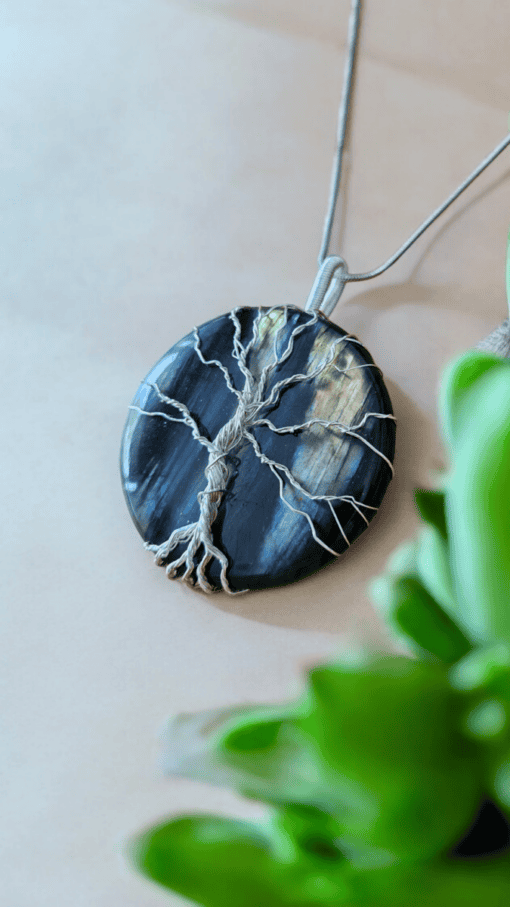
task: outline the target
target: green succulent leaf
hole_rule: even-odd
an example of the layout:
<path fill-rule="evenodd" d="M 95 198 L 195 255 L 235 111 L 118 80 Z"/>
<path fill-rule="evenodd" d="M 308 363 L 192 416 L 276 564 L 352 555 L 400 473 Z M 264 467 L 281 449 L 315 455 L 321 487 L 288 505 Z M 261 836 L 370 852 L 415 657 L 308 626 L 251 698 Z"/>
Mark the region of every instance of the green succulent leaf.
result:
<path fill-rule="evenodd" d="M 386 576 L 380 577 L 370 585 L 371 598 L 383 613 L 386 621 L 395 632 L 398 638 L 403 638 L 413 646 L 419 655 L 430 654 L 446 663 L 453 663 L 466 654 L 471 648 L 470 641 L 454 620 L 437 602 L 415 575 L 405 575 L 399 576 Z"/>
<path fill-rule="evenodd" d="M 130 845 L 130 857 L 136 868 L 153 881 L 205 907 L 351 907 L 480 907 L 507 907 L 510 896 L 510 862 L 506 857 L 487 859 L 468 864 L 442 858 L 411 867 L 393 866 L 358 871 L 351 866 L 334 842 L 304 830 L 297 847 L 286 852 L 279 847 L 278 839 L 293 834 L 287 830 L 293 820 L 283 813 L 278 822 L 269 826 L 212 816 L 184 817 L 158 825 L 137 837 Z"/>
<path fill-rule="evenodd" d="M 303 838 L 303 847 L 284 856 L 281 848 L 275 847 L 275 839 L 289 833 L 274 826 L 268 828 L 252 823 L 212 816 L 195 816 L 177 819 L 155 827 L 138 837 L 131 845 L 131 859 L 140 871 L 153 880 L 206 907 L 320 907 L 337 907 L 352 903 L 353 890 L 348 878 L 351 872 L 343 855 L 328 840 L 327 845 L 318 838 Z"/>
<path fill-rule="evenodd" d="M 420 873 L 412 880 L 408 890 L 410 895 L 408 903 L 422 907 L 487 907 L 506 907 L 510 900 L 510 860 L 505 856 L 466 862 L 444 861 L 423 866 Z"/>
<path fill-rule="evenodd" d="M 155 827 L 140 836 L 132 843 L 131 858 L 139 870 L 154 881 L 175 891 L 206 907 L 223 907 L 226 903 L 236 907 L 258 907 L 263 903 L 273 904 L 268 878 L 271 860 L 267 841 L 246 823 L 213 817 L 197 816 L 175 820 Z"/>
<path fill-rule="evenodd" d="M 502 757 L 499 753 L 490 761 L 489 769 L 491 780 L 491 789 L 496 799 L 508 817 L 510 817 L 510 744 Z"/>
<path fill-rule="evenodd" d="M 447 530 L 445 506 L 445 492 L 416 489 L 414 494 L 416 503 L 421 516 L 424 521 L 435 528 L 443 539 L 447 541 Z"/>
<path fill-rule="evenodd" d="M 399 577 L 394 583 L 395 604 L 394 619 L 405 634 L 410 637 L 425 651 L 448 663 L 453 663 L 465 655 L 472 647 L 470 641 L 454 621 L 435 600 L 415 577 Z"/>
<path fill-rule="evenodd" d="M 480 776 L 477 747 L 470 747 L 457 731 L 464 704 L 462 697 L 450 695 L 447 675 L 442 666 L 431 662 L 419 662 L 396 656 L 374 659 L 361 671 L 340 665 L 319 667 L 310 673 L 310 695 L 314 706 L 300 722 L 300 726 L 318 748 L 324 761 L 324 775 L 330 768 L 331 786 L 330 810 L 343 824 L 341 847 L 352 849 L 349 856 L 356 864 L 375 865 L 377 860 L 399 860 L 424 859 L 448 845 L 467 824 L 480 794 Z"/>
<path fill-rule="evenodd" d="M 466 693 L 466 714 L 464 720 L 465 733 L 483 743 L 482 755 L 484 770 L 485 787 L 497 800 L 505 813 L 510 817 L 510 648 L 502 642 L 491 646 L 475 649 L 450 669 L 449 676 L 451 686 Z"/>
<path fill-rule="evenodd" d="M 283 718 L 280 710 L 275 709 L 273 715 L 269 712 L 263 717 L 248 714 L 219 739 L 215 747 L 216 758 L 233 773 L 238 790 L 246 796 L 277 805 L 297 804 L 314 806 L 329 812 L 328 806 L 334 782 L 327 772 L 324 776 L 322 761 L 311 740 L 301 731 L 298 720 L 299 709 L 292 707 Z"/>
<path fill-rule="evenodd" d="M 219 735 L 232 725 L 235 720 L 251 714 L 257 715 L 261 714 L 261 706 L 248 705 L 206 710 L 195 713 L 182 713 L 174 716 L 168 721 L 162 736 L 163 750 L 162 768 L 169 774 L 210 783 L 220 786 L 234 786 L 244 780 L 245 773 L 238 779 L 232 766 L 225 765 L 217 753 L 214 744 Z"/>
<path fill-rule="evenodd" d="M 491 646 L 475 649 L 450 669 L 449 676 L 451 685 L 459 690 L 471 692 L 478 691 L 503 694 L 510 703 L 510 648 L 502 642 Z"/>
<path fill-rule="evenodd" d="M 502 360 L 495 355 L 475 350 L 471 350 L 453 362 L 445 371 L 441 384 L 439 405 L 445 439 L 452 452 L 462 436 L 463 428 L 477 419 L 478 413 L 473 410 L 470 398 L 470 392 L 484 375 L 501 366 Z"/>
<path fill-rule="evenodd" d="M 339 824 L 338 839 L 342 850 L 348 854 L 352 865 L 372 868 L 430 855 L 449 845 L 468 824 L 480 795 L 479 752 L 458 733 L 465 701 L 450 686 L 446 672 L 440 665 L 397 657 L 372 659 L 362 666 L 341 664 L 314 669 L 309 676 L 309 690 L 293 713 L 263 720 L 249 715 L 219 739 L 217 757 L 234 769 L 238 779 L 244 769 L 246 776 L 240 791 L 277 805 L 310 807 L 330 815 Z"/>
<path fill-rule="evenodd" d="M 462 620 L 472 638 L 482 644 L 497 640 L 510 641 L 510 361 L 474 352 L 462 358 L 449 370 L 443 395 L 445 427 L 451 443 L 452 469 L 447 486 L 447 513 L 452 570 Z"/>
<path fill-rule="evenodd" d="M 386 573 L 395 576 L 406 574 L 417 575 L 417 542 L 413 540 L 399 545 L 392 553 L 389 558 L 386 565 Z"/>
<path fill-rule="evenodd" d="M 422 530 L 418 539 L 416 549 L 416 572 L 423 585 L 432 597 L 458 625 L 462 627 L 462 616 L 459 612 L 455 591 L 451 567 L 449 546 L 441 534 L 433 527 L 429 525 Z"/>

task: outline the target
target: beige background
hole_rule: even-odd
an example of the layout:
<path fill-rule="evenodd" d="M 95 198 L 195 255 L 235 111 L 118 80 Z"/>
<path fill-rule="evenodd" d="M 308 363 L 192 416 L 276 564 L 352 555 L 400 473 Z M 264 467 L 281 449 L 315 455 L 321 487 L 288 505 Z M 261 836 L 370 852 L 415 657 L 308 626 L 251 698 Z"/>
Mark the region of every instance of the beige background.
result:
<path fill-rule="evenodd" d="M 285 697 L 298 689 L 301 667 L 357 640 L 373 645 L 389 645 L 363 590 L 397 543 L 417 526 L 411 490 L 440 468 L 443 456 L 436 429 L 436 387 L 442 367 L 453 355 L 473 344 L 505 317 L 504 264 L 510 209 L 509 150 L 438 225 L 382 279 L 347 289 L 333 319 L 362 338 L 385 373 L 399 421 L 397 477 L 373 526 L 341 562 L 297 586 L 231 599 L 221 595 L 209 600 L 168 581 L 143 550 L 124 507 L 117 471 L 118 445 L 128 403 L 153 361 L 192 327 L 238 304 L 304 304 L 314 275 L 334 143 L 348 9 L 348 0 L 249 0 L 227 3 L 156 0 L 5 0 L 0 14 L 1 108 L 3 457 L 3 746 L 4 750 L 3 901 L 11 907 L 151 907 L 183 903 L 132 874 L 120 853 L 127 835 L 158 817 L 183 811 L 214 810 L 246 815 L 255 810 L 228 793 L 160 776 L 157 736 L 165 716 L 177 711 Z M 379 265 L 505 134 L 510 103 L 508 54 L 510 7 L 499 1 L 366 0 L 343 252 L 352 270 Z"/>

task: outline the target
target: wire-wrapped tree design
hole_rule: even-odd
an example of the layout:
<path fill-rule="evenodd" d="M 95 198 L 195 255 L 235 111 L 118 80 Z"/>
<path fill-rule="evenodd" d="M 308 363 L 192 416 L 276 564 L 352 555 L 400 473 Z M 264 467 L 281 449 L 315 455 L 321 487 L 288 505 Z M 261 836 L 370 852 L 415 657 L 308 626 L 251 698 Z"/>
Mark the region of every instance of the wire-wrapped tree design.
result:
<path fill-rule="evenodd" d="M 333 556 L 340 554 L 319 536 L 311 515 L 290 499 L 289 491 L 293 490 L 302 499 L 322 504 L 329 509 L 347 547 L 350 542 L 335 510 L 335 503 L 348 502 L 367 525 L 376 508 L 348 494 L 314 494 L 285 464 L 268 457 L 253 430 L 262 427 L 278 435 L 296 435 L 319 427 L 357 440 L 383 460 L 392 476 L 393 466 L 390 458 L 360 433 L 370 419 L 395 420 L 391 413 L 365 412 L 358 422 L 350 424 L 341 421 L 313 418 L 298 424 L 277 426 L 268 415 L 277 409 L 283 393 L 291 387 L 314 381 L 331 369 L 341 373 L 375 367 L 371 362 L 343 368 L 337 364 L 339 350 L 347 343 L 360 343 L 347 333 L 337 337 L 311 362 L 309 370 L 278 379 L 277 371 L 292 355 L 297 338 L 321 318 L 316 312 L 289 331 L 288 317 L 295 309 L 284 306 L 258 310 L 252 326 L 251 338 L 243 342 L 239 307 L 229 314 L 234 329 L 231 355 L 245 380 L 242 389 L 236 388 L 228 368 L 218 359 L 204 357 L 199 330 L 194 328 L 194 350 L 202 365 L 221 370 L 227 388 L 236 398 L 236 408 L 233 415 L 213 437 L 207 437 L 185 403 L 164 393 L 156 382 L 146 381 L 161 403 L 171 408 L 170 413 L 160 410 L 150 411 L 134 404 L 131 408 L 144 416 L 183 424 L 188 427 L 193 438 L 208 451 L 208 461 L 205 470 L 206 487 L 198 493 L 199 515 L 197 520 L 174 529 L 162 544 L 146 543 L 146 548 L 154 552 L 156 564 L 165 566 L 167 575 L 209 593 L 214 590 L 207 577 L 207 567 L 213 559 L 220 564 L 221 589 L 230 594 L 240 594 L 231 589 L 228 578 L 229 559 L 213 540 L 213 527 L 232 472 L 229 460 L 241 445 L 248 443 L 259 462 L 267 467 L 275 477 L 280 498 L 287 508 L 307 520 L 313 540 Z M 271 350 L 266 352 L 264 365 L 259 357 L 251 355 L 260 342 L 261 326 L 266 319 L 273 323 L 274 337 Z M 184 550 L 173 559 L 171 554 L 184 545 Z"/>

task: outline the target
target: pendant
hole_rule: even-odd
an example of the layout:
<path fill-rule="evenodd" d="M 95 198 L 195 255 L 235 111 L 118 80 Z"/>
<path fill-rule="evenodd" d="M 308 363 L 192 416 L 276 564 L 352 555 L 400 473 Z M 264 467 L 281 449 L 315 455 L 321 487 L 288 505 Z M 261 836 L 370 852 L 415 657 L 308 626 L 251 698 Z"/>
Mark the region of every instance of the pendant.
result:
<path fill-rule="evenodd" d="M 294 306 L 266 308 L 237 308 L 204 324 L 174 345 L 156 364 L 139 387 L 129 411 L 121 446 L 121 476 L 128 508 L 145 545 L 170 577 L 208 593 L 221 590 L 231 594 L 289 584 L 314 572 L 344 552 L 367 527 L 376 514 L 392 476 L 396 426 L 389 396 L 379 370 L 362 344 L 318 312 L 306 312 Z"/>

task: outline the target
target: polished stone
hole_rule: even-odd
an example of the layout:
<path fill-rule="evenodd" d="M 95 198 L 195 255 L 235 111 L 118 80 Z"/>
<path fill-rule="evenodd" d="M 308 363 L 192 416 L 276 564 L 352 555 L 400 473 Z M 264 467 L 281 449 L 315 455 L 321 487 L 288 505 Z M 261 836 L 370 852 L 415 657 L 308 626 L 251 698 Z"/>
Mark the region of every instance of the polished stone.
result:
<path fill-rule="evenodd" d="M 258 411 L 256 418 L 269 420 L 276 428 L 302 425 L 311 421 L 340 422 L 346 427 L 361 426 L 350 435 L 338 427 L 315 424 L 278 435 L 269 425 L 246 424 L 252 439 L 243 436 L 225 456 L 228 478 L 212 528 L 213 544 L 228 556 L 228 583 L 233 592 L 288 584 L 315 571 L 345 551 L 375 515 L 391 478 L 396 429 L 389 398 L 379 370 L 363 346 L 321 315 L 314 322 L 311 315 L 293 307 L 269 309 L 237 308 L 241 346 L 246 347 L 254 337 L 246 361 L 256 385 L 266 368 L 266 387 L 261 399 L 271 401 Z M 163 403 L 154 386 L 172 400 L 185 404 L 201 435 L 212 442 L 238 409 L 238 396 L 247 381 L 234 354 L 235 321 L 229 313 L 198 327 L 199 347 L 204 360 L 216 360 L 228 371 L 233 389 L 228 387 L 226 376 L 218 364 L 204 364 L 196 348 L 196 335 L 192 332 L 172 347 L 151 370 L 136 393 L 125 427 L 121 453 L 122 483 L 132 518 L 145 543 L 163 544 L 175 529 L 195 523 L 200 515 L 200 493 L 206 489 L 209 450 L 194 437 L 190 425 L 147 414 L 159 412 L 180 420 L 183 413 L 170 403 Z M 214 589 L 221 588 L 219 561 L 213 557 L 206 569 L 207 580 Z M 182 543 L 168 556 L 166 563 L 179 557 L 187 547 Z M 332 503 L 308 497 L 345 497 Z M 278 397 L 274 385 L 290 378 Z M 257 449 L 273 464 L 273 469 L 257 455 Z M 198 550 L 193 558 L 196 565 L 204 553 Z M 284 356 L 294 335 L 291 355 Z"/>

